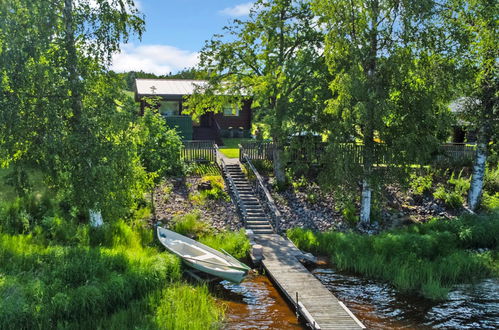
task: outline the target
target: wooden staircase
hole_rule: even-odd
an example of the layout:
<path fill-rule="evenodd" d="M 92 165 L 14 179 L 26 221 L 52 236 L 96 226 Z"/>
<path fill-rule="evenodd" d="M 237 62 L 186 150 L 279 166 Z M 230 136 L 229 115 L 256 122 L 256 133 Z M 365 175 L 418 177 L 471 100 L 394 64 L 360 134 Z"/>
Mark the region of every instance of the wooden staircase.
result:
<path fill-rule="evenodd" d="M 260 202 L 251 185 L 242 171 L 239 164 L 227 164 L 225 167 L 225 173 L 231 183 L 231 189 L 234 196 L 236 196 L 236 201 L 242 214 L 243 220 L 245 224 L 245 228 L 252 230 L 254 234 L 270 234 L 274 233 L 270 220 L 266 214 L 264 209 Z"/>

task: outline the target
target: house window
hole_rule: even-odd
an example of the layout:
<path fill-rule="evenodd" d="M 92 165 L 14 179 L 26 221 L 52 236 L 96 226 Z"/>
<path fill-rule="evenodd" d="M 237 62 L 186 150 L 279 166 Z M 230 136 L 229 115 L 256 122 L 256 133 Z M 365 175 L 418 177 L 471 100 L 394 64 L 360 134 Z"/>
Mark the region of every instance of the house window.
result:
<path fill-rule="evenodd" d="M 164 116 L 174 116 L 179 115 L 179 102 L 177 101 L 163 101 L 160 106 L 159 111 L 160 114 Z"/>
<path fill-rule="evenodd" d="M 223 108 L 223 115 L 226 116 L 238 116 L 239 114 L 239 108 L 230 104 L 226 104 Z"/>

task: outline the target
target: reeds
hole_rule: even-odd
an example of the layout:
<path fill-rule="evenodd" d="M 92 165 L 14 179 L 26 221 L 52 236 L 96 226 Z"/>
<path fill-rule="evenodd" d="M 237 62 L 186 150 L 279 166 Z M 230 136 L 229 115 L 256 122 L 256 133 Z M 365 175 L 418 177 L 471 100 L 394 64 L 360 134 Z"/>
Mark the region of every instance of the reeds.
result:
<path fill-rule="evenodd" d="M 444 299 L 453 284 L 469 282 L 497 273 L 499 259 L 496 252 L 490 251 L 477 252 L 477 249 L 499 249 L 499 218 L 497 213 L 486 216 L 464 216 L 456 220 L 434 220 L 426 224 L 412 226 L 405 229 L 390 231 L 374 236 L 369 236 L 352 233 L 342 233 L 336 232 L 318 233 L 298 228 L 288 231 L 288 237 L 301 249 L 331 256 L 331 261 L 339 270 L 350 271 L 390 282 L 399 290 L 405 292 L 415 292 L 434 300 Z"/>

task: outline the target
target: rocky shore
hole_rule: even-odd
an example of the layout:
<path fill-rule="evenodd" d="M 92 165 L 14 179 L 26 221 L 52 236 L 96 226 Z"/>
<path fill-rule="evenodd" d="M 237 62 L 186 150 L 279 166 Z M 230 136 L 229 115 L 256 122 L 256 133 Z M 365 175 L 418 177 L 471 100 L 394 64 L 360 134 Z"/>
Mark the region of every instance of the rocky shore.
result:
<path fill-rule="evenodd" d="M 231 201 L 221 200 L 207 200 L 203 203 L 191 197 L 200 192 L 200 188 L 203 189 L 203 183 L 200 176 L 190 176 L 188 177 L 170 179 L 159 185 L 155 190 L 154 196 L 156 212 L 156 216 L 159 221 L 167 225 L 171 222 L 174 217 L 197 211 L 201 214 L 201 220 L 207 222 L 214 228 L 218 230 L 239 230 L 243 225 L 237 214 L 236 209 Z"/>

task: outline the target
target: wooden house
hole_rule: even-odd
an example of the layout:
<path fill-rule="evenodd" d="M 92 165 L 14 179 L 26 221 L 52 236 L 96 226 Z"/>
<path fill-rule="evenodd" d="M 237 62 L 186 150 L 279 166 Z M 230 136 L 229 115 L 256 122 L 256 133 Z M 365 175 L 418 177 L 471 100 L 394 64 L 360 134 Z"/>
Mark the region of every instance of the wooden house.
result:
<path fill-rule="evenodd" d="M 164 117 L 168 125 L 172 127 L 176 127 L 185 140 L 212 140 L 222 144 L 221 137 L 250 137 L 252 113 L 250 100 L 243 101 L 240 107 L 236 109 L 229 105 L 223 109 L 223 113 L 216 113 L 209 111 L 201 116 L 198 121 L 194 122 L 190 116 L 184 113 L 185 109 L 183 103 L 185 97 L 193 94 L 199 86 L 201 88 L 208 82 L 201 80 L 173 79 L 136 79 L 135 90 L 135 100 L 140 103 L 141 114 L 143 114 L 144 108 L 147 104 L 144 98 L 149 97 L 161 97 L 159 111 Z"/>

